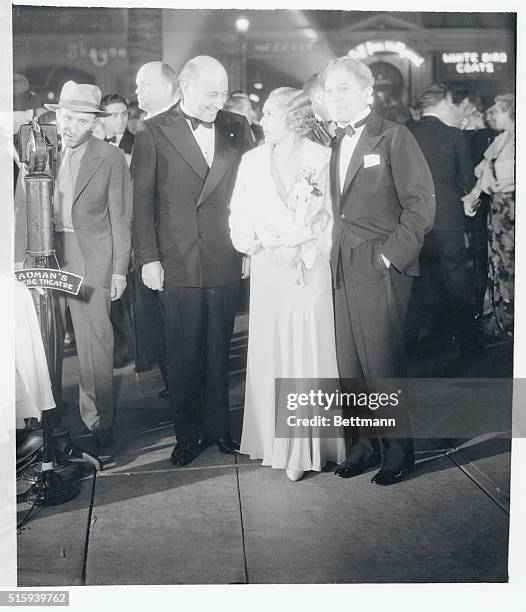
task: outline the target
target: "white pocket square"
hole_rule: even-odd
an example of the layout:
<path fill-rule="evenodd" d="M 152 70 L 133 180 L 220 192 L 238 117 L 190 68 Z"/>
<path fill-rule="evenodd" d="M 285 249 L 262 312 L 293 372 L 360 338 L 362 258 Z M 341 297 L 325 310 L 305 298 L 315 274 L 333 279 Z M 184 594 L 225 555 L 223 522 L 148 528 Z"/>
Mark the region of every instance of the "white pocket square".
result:
<path fill-rule="evenodd" d="M 380 155 L 378 154 L 369 154 L 364 156 L 363 160 L 364 164 L 364 168 L 375 166 L 380 164 Z"/>

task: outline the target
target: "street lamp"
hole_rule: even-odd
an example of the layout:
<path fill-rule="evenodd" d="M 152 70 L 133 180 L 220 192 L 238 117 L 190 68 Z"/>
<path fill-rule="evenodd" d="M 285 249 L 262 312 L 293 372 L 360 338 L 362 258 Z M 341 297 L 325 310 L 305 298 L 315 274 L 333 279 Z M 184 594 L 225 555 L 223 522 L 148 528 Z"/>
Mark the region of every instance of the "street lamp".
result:
<path fill-rule="evenodd" d="M 241 90 L 245 93 L 247 90 L 247 72 L 246 68 L 247 60 L 247 44 L 246 35 L 250 26 L 250 20 L 244 16 L 239 16 L 235 22 L 235 28 L 238 33 L 239 41 L 240 63 L 240 72 Z"/>

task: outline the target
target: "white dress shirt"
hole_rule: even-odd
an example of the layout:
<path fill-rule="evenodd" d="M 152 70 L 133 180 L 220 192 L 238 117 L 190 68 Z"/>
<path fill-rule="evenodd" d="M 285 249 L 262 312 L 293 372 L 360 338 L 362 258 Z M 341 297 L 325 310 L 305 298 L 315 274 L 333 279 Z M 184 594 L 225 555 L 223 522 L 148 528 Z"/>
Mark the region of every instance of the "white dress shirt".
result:
<path fill-rule="evenodd" d="M 348 167 L 356 146 L 365 126 L 363 125 L 355 130 L 355 134 L 352 136 L 345 134 L 341 142 L 340 149 L 339 167 L 340 187 L 340 191 L 343 192 L 344 185 Z M 342 128 L 348 125 L 354 126 L 357 122 L 366 117 L 370 114 L 371 110 L 368 105 L 366 108 L 356 115 L 350 123 L 346 124 L 337 124 Z"/>
<path fill-rule="evenodd" d="M 193 130 L 190 120 L 186 119 L 187 123 L 203 155 L 208 166 L 211 167 L 213 160 L 215 148 L 215 125 L 212 125 L 212 128 L 207 128 L 200 124 L 197 129 Z M 183 112 L 192 117 L 192 113 L 185 108 L 183 102 L 181 102 L 180 107 Z"/>

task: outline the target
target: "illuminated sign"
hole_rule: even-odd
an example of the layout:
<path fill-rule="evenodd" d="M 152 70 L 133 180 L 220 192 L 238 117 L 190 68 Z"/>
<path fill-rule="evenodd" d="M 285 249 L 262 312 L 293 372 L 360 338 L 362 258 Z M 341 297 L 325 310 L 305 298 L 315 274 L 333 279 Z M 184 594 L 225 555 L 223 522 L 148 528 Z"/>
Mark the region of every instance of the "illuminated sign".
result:
<path fill-rule="evenodd" d="M 316 44 L 316 40 L 310 40 L 306 41 L 291 41 L 269 42 L 252 42 L 249 47 L 249 53 L 257 55 L 269 55 L 282 54 L 286 55 L 292 53 L 307 53 L 312 51 Z"/>
<path fill-rule="evenodd" d="M 82 58 L 89 58 L 94 65 L 98 67 L 102 67 L 106 65 L 110 59 L 126 59 L 127 55 L 127 50 L 123 47 L 97 47 L 93 46 L 89 47 L 85 39 L 78 42 L 72 41 L 67 44 L 67 49 L 66 54 L 69 60 L 76 60 Z"/>
<path fill-rule="evenodd" d="M 421 66 L 425 61 L 423 57 L 410 48 L 404 43 L 400 41 L 387 41 L 368 41 L 348 51 L 349 56 L 355 59 L 362 60 L 377 54 L 392 53 L 396 54 L 400 57 L 408 60 L 416 67 Z"/>
<path fill-rule="evenodd" d="M 497 67 L 507 64 L 508 60 L 507 52 L 477 52 L 469 51 L 467 52 L 444 52 L 441 56 L 441 60 L 444 65 L 450 66 L 454 65 L 456 72 L 460 74 L 484 73 L 485 74 L 490 74 L 495 72 Z"/>

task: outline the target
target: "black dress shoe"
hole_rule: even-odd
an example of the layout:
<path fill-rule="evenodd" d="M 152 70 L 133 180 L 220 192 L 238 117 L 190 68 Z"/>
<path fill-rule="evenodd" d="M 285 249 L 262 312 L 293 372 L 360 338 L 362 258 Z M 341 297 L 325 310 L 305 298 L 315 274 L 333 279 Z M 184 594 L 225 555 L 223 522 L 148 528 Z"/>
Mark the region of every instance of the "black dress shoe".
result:
<path fill-rule="evenodd" d="M 371 483 L 379 485 L 386 486 L 398 483 L 405 479 L 408 475 L 414 471 L 414 466 L 412 466 L 407 468 L 403 468 L 397 472 L 392 471 L 388 470 L 381 470 L 372 478 Z"/>
<path fill-rule="evenodd" d="M 92 436 L 94 441 L 97 446 L 103 448 L 111 445 L 113 441 L 113 436 L 111 431 L 107 430 L 97 431 L 93 432 Z"/>
<path fill-rule="evenodd" d="M 337 467 L 334 473 L 337 477 L 344 478 L 351 478 L 357 476 L 370 468 L 379 464 L 381 459 L 379 455 L 372 455 L 367 461 L 356 463 L 349 461 L 345 461 Z"/>
<path fill-rule="evenodd" d="M 214 441 L 218 448 L 220 453 L 229 454 L 239 454 L 240 446 L 238 442 L 236 442 L 230 438 L 219 438 L 214 440 Z"/>
<path fill-rule="evenodd" d="M 158 397 L 161 399 L 168 399 L 169 397 L 169 393 L 168 388 L 164 388 L 159 392 Z"/>
<path fill-rule="evenodd" d="M 183 466 L 188 464 L 192 461 L 199 455 L 201 448 L 197 442 L 198 441 L 188 441 L 184 442 L 177 442 L 170 457 L 170 462 L 174 465 Z"/>

